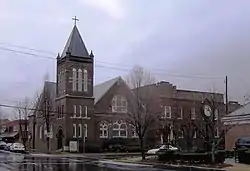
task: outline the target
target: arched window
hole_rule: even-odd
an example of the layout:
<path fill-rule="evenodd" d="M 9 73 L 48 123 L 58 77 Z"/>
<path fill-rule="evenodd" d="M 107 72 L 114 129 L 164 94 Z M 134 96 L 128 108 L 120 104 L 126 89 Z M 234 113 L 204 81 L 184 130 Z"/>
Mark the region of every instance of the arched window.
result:
<path fill-rule="evenodd" d="M 116 121 L 113 125 L 113 137 L 119 137 L 126 138 L 127 136 L 127 126 L 125 122 L 123 121 Z"/>
<path fill-rule="evenodd" d="M 61 85 L 62 87 L 61 83 L 62 85 L 61 80 L 61 72 L 62 71 L 58 72 L 58 79 L 57 77 L 58 81 L 58 93 L 61 94 L 61 87 L 62 89 Z"/>
<path fill-rule="evenodd" d="M 100 138 L 108 138 L 108 124 L 104 122 L 100 124 Z"/>
<path fill-rule="evenodd" d="M 78 69 L 78 91 L 82 91 L 82 70 L 80 69 Z"/>
<path fill-rule="evenodd" d="M 132 136 L 133 138 L 137 138 L 138 136 L 138 134 L 137 134 L 135 126 L 131 125 Z"/>
<path fill-rule="evenodd" d="M 75 68 L 73 68 L 72 71 L 73 72 L 72 75 L 72 90 L 75 91 L 76 91 L 77 79 L 77 72 Z"/>
<path fill-rule="evenodd" d="M 88 73 L 86 69 L 84 69 L 84 74 L 83 72 L 84 76 L 83 78 L 84 86 L 84 91 L 87 91 L 88 89 Z"/>
<path fill-rule="evenodd" d="M 127 113 L 127 101 L 124 96 L 119 95 L 115 95 L 112 100 L 112 112 L 125 113 Z"/>
<path fill-rule="evenodd" d="M 41 140 L 43 135 L 42 134 L 43 128 L 42 124 L 39 128 L 39 137 Z"/>
<path fill-rule="evenodd" d="M 178 132 L 179 138 L 183 138 L 184 136 L 184 131 L 181 129 L 180 128 Z"/>
<path fill-rule="evenodd" d="M 51 139 L 53 136 L 53 128 L 51 124 L 49 127 L 49 134 L 48 134 L 50 137 Z M 44 127 L 44 136 L 47 137 L 47 126 L 45 122 Z"/>

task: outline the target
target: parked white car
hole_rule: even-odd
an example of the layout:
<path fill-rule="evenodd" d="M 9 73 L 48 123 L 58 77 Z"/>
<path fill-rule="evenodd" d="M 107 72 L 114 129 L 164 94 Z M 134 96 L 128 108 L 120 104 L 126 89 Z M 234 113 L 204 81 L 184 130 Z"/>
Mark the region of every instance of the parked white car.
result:
<path fill-rule="evenodd" d="M 12 143 L 7 143 L 4 149 L 4 150 L 9 151 L 10 149 L 10 145 L 11 147 Z"/>
<path fill-rule="evenodd" d="M 0 149 L 4 149 L 6 145 L 7 144 L 3 141 L 0 141 Z"/>
<path fill-rule="evenodd" d="M 147 153 L 148 154 L 155 154 L 161 149 L 165 149 L 169 148 L 169 150 L 177 151 L 178 149 L 179 148 L 170 145 L 166 146 L 168 145 L 162 145 L 160 146 L 159 146 L 153 149 L 148 150 Z"/>
<path fill-rule="evenodd" d="M 23 144 L 21 143 L 13 143 L 10 147 L 10 151 L 15 152 L 25 152 L 25 148 Z"/>

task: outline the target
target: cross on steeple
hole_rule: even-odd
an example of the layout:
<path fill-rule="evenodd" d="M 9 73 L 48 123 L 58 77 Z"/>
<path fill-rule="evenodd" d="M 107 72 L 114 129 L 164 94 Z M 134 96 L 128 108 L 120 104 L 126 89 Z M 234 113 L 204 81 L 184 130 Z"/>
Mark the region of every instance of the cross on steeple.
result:
<path fill-rule="evenodd" d="M 74 24 L 76 27 L 76 22 L 80 20 L 77 18 L 76 19 L 76 15 L 74 18 L 71 19 L 74 20 Z"/>

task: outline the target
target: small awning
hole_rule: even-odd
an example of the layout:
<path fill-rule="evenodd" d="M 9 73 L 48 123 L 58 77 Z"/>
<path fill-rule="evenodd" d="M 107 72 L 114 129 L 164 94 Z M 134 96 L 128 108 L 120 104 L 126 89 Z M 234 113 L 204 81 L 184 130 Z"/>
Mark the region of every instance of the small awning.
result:
<path fill-rule="evenodd" d="M 15 137 L 18 133 L 19 132 L 13 132 L 9 133 L 5 133 L 0 135 L 0 138 L 11 138 Z"/>

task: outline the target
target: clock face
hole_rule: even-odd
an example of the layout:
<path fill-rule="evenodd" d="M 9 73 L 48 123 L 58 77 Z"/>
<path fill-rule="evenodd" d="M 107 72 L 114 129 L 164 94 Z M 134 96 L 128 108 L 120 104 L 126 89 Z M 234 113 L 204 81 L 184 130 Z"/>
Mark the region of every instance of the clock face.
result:
<path fill-rule="evenodd" d="M 204 114 L 209 117 L 210 115 L 211 117 L 211 109 L 209 105 L 205 105 L 204 108 Z"/>

